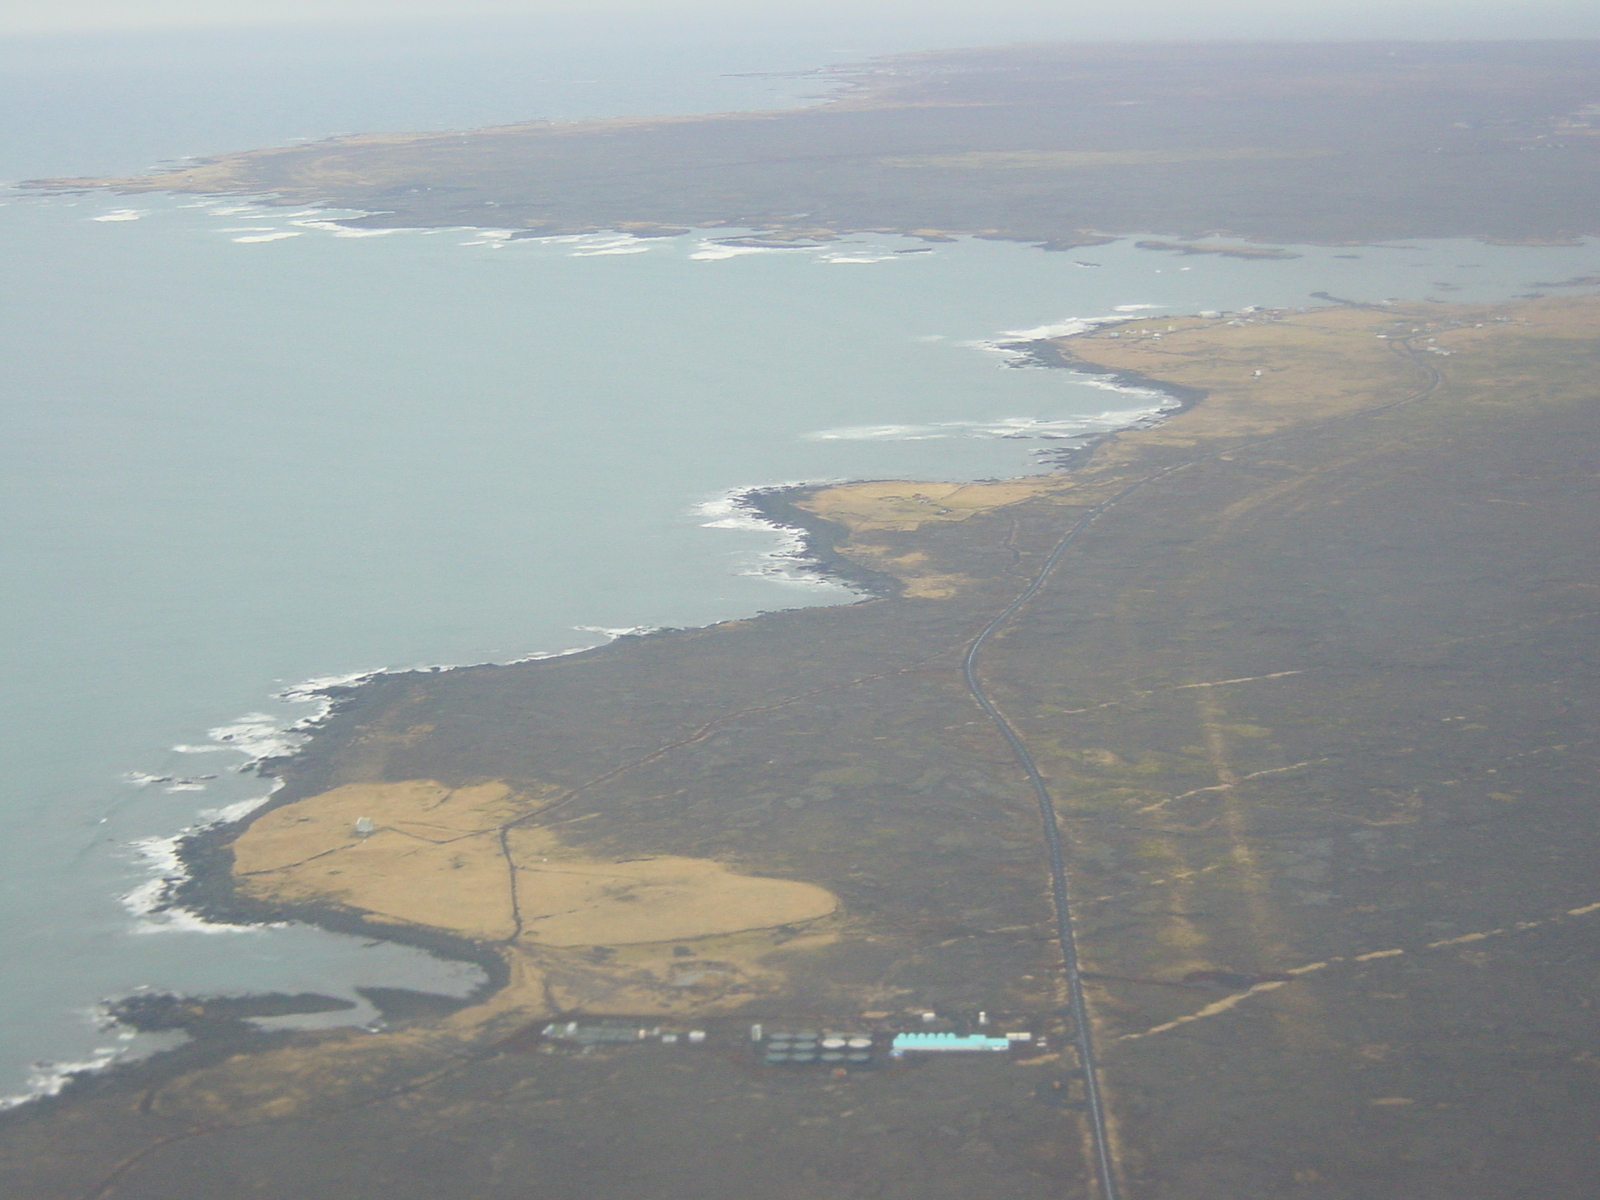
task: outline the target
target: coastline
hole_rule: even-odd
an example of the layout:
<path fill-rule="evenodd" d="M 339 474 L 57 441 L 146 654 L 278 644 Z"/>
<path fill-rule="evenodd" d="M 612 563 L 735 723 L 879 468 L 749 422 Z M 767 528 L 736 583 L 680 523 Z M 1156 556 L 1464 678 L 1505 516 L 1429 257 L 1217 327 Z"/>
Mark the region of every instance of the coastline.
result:
<path fill-rule="evenodd" d="M 369 134 L 213 156 L 150 176 L 26 180 L 27 189 L 271 196 L 263 203 L 336 205 L 366 211 L 348 229 L 461 227 L 480 223 L 488 205 L 517 238 L 591 232 L 739 227 L 766 241 L 886 231 L 937 241 L 959 234 L 1063 250 L 1142 232 L 1157 250 L 1257 258 L 1283 257 L 1289 244 L 1354 245 L 1408 238 L 1476 237 L 1492 243 L 1563 244 L 1600 232 L 1588 200 L 1594 177 L 1569 97 L 1595 85 L 1590 43 L 1564 42 L 1555 60 L 1520 43 L 1402 43 L 1410 60 L 1441 68 L 1413 91 L 1391 89 L 1356 46 L 1342 46 L 1334 57 L 1298 44 L 1248 42 L 1003 48 L 896 55 L 830 72 L 841 92 L 800 108 L 556 123 L 527 121 L 460 132 Z M 1112 112 L 1101 97 L 1101 72 L 1119 60 L 1142 81 L 1139 110 Z M 1520 123 L 1489 135 L 1444 117 L 1467 97 Z M 1511 86 L 1549 107 L 1538 134 L 1503 97 Z M 1187 124 L 1211 131 L 1197 143 L 1174 145 L 1170 116 L 1181 105 Z M 1268 213 L 1241 198 L 1266 188 L 1280 200 Z M 1226 233 L 1229 245 L 1193 246 L 1196 229 Z M 1063 148 L 1063 119 L 1078 131 L 1073 141 L 1111 149 Z M 1245 118 L 1281 107 L 1286 120 Z M 950 109 L 964 114 L 952 143 Z M 1519 154 L 1536 144 L 1554 153 Z"/>
<path fill-rule="evenodd" d="M 1183 413 L 1202 401 L 1208 393 L 1205 389 L 1166 380 L 1132 369 L 1109 367 L 1075 355 L 1056 338 L 1035 339 L 993 343 L 995 348 L 1016 355 L 1019 361 L 1012 365 L 1023 367 L 1032 366 L 1050 369 L 1064 369 L 1101 380 L 1110 385 L 1112 390 L 1168 397 L 1172 404 L 1161 406 L 1157 419 L 1166 419 Z M 1092 328 L 1105 328 L 1136 321 L 1136 316 L 1100 322 Z"/>
<path fill-rule="evenodd" d="M 388 924 L 335 905 L 265 903 L 242 895 L 234 883 L 231 845 L 253 822 L 273 811 L 337 786 L 324 752 L 367 712 L 381 709 L 393 695 L 421 677 L 502 671 L 536 662 L 562 664 L 615 651 L 623 642 L 694 634 L 697 630 L 664 629 L 616 637 L 602 645 L 548 655 L 537 654 L 508 662 L 374 672 L 312 680 L 284 690 L 283 696 L 320 702 L 320 710 L 283 732 L 304 739 L 290 750 L 258 756 L 243 768 L 273 782 L 271 792 L 236 819 L 216 820 L 165 841 L 182 877 L 158 879 L 163 894 L 154 911 L 180 911 L 203 923 L 223 926 L 302 922 L 336 933 L 388 940 L 481 968 L 486 977 L 464 1003 L 478 1003 L 494 995 L 509 979 L 506 963 L 490 943 L 414 926 Z M 1091 463 L 1097 450 L 1123 433 L 1152 429 L 1196 407 L 1207 395 L 1206 389 L 1159 378 L 1135 369 L 1095 362 L 1069 350 L 1070 340 L 1111 327 L 1137 325 L 1139 316 L 1117 316 L 1077 320 L 1039 330 L 1047 336 L 992 339 L 986 347 L 1009 356 L 1012 368 L 1058 369 L 1104 380 L 1109 389 L 1167 400 L 1130 425 L 1073 439 L 1078 445 L 1051 454 L 1053 475 L 1067 482 L 1069 473 Z M 730 495 L 729 502 L 781 534 L 792 533 L 798 541 L 795 549 L 778 552 L 807 573 L 851 589 L 858 598 L 840 601 L 844 606 L 903 596 L 904 580 L 867 567 L 840 552 L 851 531 L 802 507 L 800 502 L 819 491 L 873 482 L 857 481 L 754 486 Z M 283 747 L 282 735 L 267 734 L 265 745 Z"/>
<path fill-rule="evenodd" d="M 504 987 L 509 977 L 506 963 L 491 943 L 442 932 L 378 921 L 336 905 L 265 903 L 240 894 L 232 874 L 232 842 L 251 824 L 268 813 L 338 785 L 326 752 L 369 712 L 378 710 L 411 684 L 435 676 L 501 672 L 543 661 L 553 668 L 624 651 L 624 643 L 692 636 L 716 625 L 697 630 L 670 629 L 623 635 L 602 645 L 551 656 L 537 655 L 511 662 L 381 672 L 310 681 L 285 691 L 299 699 L 319 699 L 320 711 L 292 727 L 307 740 L 290 752 L 266 755 L 249 764 L 254 773 L 275 780 L 272 793 L 239 818 L 214 822 L 174 839 L 172 850 L 184 878 L 168 882 L 161 908 L 183 911 L 209 924 L 254 925 L 294 921 L 353 936 L 378 938 L 421 949 L 444 959 L 474 964 L 485 972 L 484 980 L 461 1005 L 483 1002 Z M 802 508 L 799 502 L 821 490 L 854 484 L 819 483 L 754 487 L 737 494 L 736 503 L 776 529 L 792 531 L 801 541 L 797 555 L 809 572 L 851 588 L 859 597 L 832 608 L 903 596 L 903 580 L 865 567 L 841 551 L 851 531 Z M 1167 397 L 1172 403 L 1150 413 L 1150 420 L 1117 431 L 1086 436 L 1052 475 L 1063 483 L 1120 432 L 1149 430 L 1193 409 L 1208 394 L 1205 388 L 1165 380 L 1130 367 L 1100 364 L 1072 352 L 1070 339 L 1110 324 L 1137 325 L 1139 317 L 1118 317 L 1091 322 L 1067 336 L 998 341 L 991 345 L 1029 365 L 1099 376 L 1116 389 Z M 115 1064 L 93 1075 L 97 1078 L 166 1058 L 165 1051 L 133 1064 Z"/>
<path fill-rule="evenodd" d="M 493 672 L 537 662 L 559 663 L 605 653 L 628 641 L 696 633 L 700 629 L 656 629 L 616 634 L 600 645 L 531 655 L 509 661 L 361 672 L 308 679 L 276 693 L 277 698 L 318 704 L 317 710 L 285 727 L 234 723 L 218 729 L 240 729 L 264 751 L 238 768 L 268 782 L 270 790 L 237 816 L 217 815 L 183 832 L 150 840 L 140 851 L 160 862 L 152 878 L 129 895 L 147 891 L 152 901 L 138 915 L 176 914 L 180 921 L 222 928 L 301 923 L 339 934 L 389 941 L 482 969 L 485 979 L 465 997 L 434 997 L 456 1008 L 484 1002 L 508 983 L 507 963 L 492 944 L 439 931 L 376 921 L 335 905 L 265 903 L 242 894 L 234 883 L 231 843 L 260 817 L 334 786 L 322 751 L 367 712 L 379 708 L 411 681 L 446 673 Z M 802 507 L 800 502 L 819 491 L 875 482 L 862 480 L 750 486 L 728 495 L 727 503 L 794 543 L 762 555 L 779 558 L 813 579 L 849 589 L 836 607 L 901 597 L 905 581 L 851 559 L 839 549 L 851 531 Z M 1009 362 L 1104 378 L 1114 389 L 1142 397 L 1168 396 L 1175 402 L 1151 410 L 1147 419 L 1114 430 L 1081 435 L 1069 449 L 1040 448 L 1053 476 L 1083 465 L 1104 440 L 1173 416 L 1196 403 L 1204 393 L 1128 371 L 1110 371 L 1067 354 L 1048 339 L 1013 341 L 1001 337 L 987 347 L 1031 362 Z M 113 1080 L 128 1072 L 184 1070 L 201 1061 L 186 1053 L 194 1042 L 129 1061 L 115 1061 L 74 1073 L 55 1091 L 18 1102 L 15 1111 L 74 1093 L 79 1080 Z M 217 1031 L 203 1041 L 207 1052 L 267 1046 L 297 1031 L 254 1030 L 238 1033 Z M 1115 316 L 1072 323 L 1086 331 L 1134 319 Z M 767 611 L 732 620 L 761 620 Z M 113 1007 L 124 998 L 107 998 Z"/>
<path fill-rule="evenodd" d="M 320 918 L 332 908 L 292 909 L 243 899 L 231 887 L 229 842 L 258 817 L 334 785 L 314 764 L 321 739 L 338 735 L 339 727 L 382 702 L 384 689 L 402 688 L 409 679 L 440 674 L 499 670 L 537 662 L 552 662 L 605 653 L 628 641 L 690 633 L 718 624 L 687 629 L 660 628 L 614 633 L 600 645 L 553 652 L 539 652 L 506 661 L 373 671 L 307 680 L 278 693 L 283 697 L 320 701 L 320 710 L 283 732 L 304 739 L 286 752 L 262 754 L 240 768 L 272 781 L 272 791 L 238 818 L 218 820 L 171 839 L 173 851 L 184 872 L 158 907 L 188 910 L 205 923 L 250 925 L 298 919 L 340 933 L 375 936 L 378 929 L 391 929 L 339 915 L 335 926 Z M 778 536 L 793 535 L 794 544 L 762 555 L 783 558 L 817 580 L 839 585 L 855 594 L 840 600 L 839 607 L 903 596 L 905 581 L 867 566 L 840 552 L 852 531 L 803 507 L 801 501 L 821 491 L 880 482 L 865 478 L 807 483 L 754 485 L 729 493 L 726 503 L 752 516 Z M 1049 474 L 1060 476 L 1085 464 L 1100 444 L 1122 433 L 1145 429 L 1185 412 L 1204 399 L 1207 391 L 1128 370 L 1104 367 L 1073 355 L 1049 337 L 1023 341 L 991 341 L 988 347 L 1028 360 L 1007 365 L 1060 369 L 1105 380 L 1114 390 L 1140 396 L 1168 396 L 1173 403 L 1152 408 L 1144 417 L 1119 428 L 1071 438 L 1085 444 L 1065 450 L 1040 449 L 1050 460 Z M 440 953 L 444 957 L 482 965 L 483 945 L 447 936 L 437 946 L 474 945 L 473 954 Z M 1086 319 L 1083 333 L 1137 318 L 1109 317 Z M 391 938 L 432 952 L 435 942 Z M 728 620 L 757 620 L 778 608 Z"/>
<path fill-rule="evenodd" d="M 1187 384 L 1212 390 L 1177 421 L 1104 442 L 1089 471 L 1051 477 L 1021 501 L 903 521 L 916 493 L 891 495 L 833 552 L 854 555 L 865 542 L 929 554 L 930 569 L 967 576 L 950 598 L 818 607 L 643 638 L 550 662 L 387 677 L 343 697 L 284 791 L 361 781 L 508 779 L 532 798 L 539 782 L 607 781 L 555 821 L 577 854 L 716 857 L 749 874 L 824 886 L 842 900 L 833 940 L 799 952 L 775 936 L 762 945 L 796 971 L 796 990 L 747 993 L 732 1010 L 686 996 L 684 1018 L 711 1030 L 708 1050 L 542 1048 L 548 1005 L 521 980 L 520 998 L 372 1037 L 358 1030 L 292 1035 L 186 1075 L 169 1055 L 135 1068 L 150 1100 L 136 1113 L 117 1071 L 67 1090 L 83 1107 L 30 1106 L 40 1168 L 86 1192 L 137 1145 L 159 1151 L 170 1128 L 225 1133 L 139 1165 L 141 1187 L 159 1188 L 163 1170 L 226 1161 L 238 1139 L 301 1148 L 310 1120 L 340 1161 L 378 1172 L 403 1142 L 438 1126 L 482 1148 L 511 1147 L 502 1131 L 548 1120 L 563 1145 L 581 1130 L 625 1131 L 628 1100 L 677 1095 L 703 1131 L 669 1165 L 704 1172 L 703 1145 L 736 1146 L 744 1118 L 789 1130 L 790 1101 L 841 1119 L 875 1097 L 932 1121 L 945 1103 L 1037 1119 L 1063 1147 L 1050 1170 L 1002 1177 L 981 1196 L 1053 1195 L 1078 1169 L 1072 1118 L 1048 1100 L 1073 1078 L 1042 1059 L 995 1065 L 993 1076 L 893 1070 L 837 1084 L 824 1073 L 774 1080 L 751 1056 L 747 1022 L 921 1021 L 918 1012 L 1032 1014 L 1053 1041 L 1060 996 L 1039 984 L 1055 944 L 1039 929 L 1037 822 L 975 724 L 953 667 L 975 630 L 1014 599 L 1066 532 L 1116 502 L 985 661 L 983 673 L 1057 790 L 1073 882 L 1090 923 L 1091 1012 L 1131 1170 L 1148 1179 L 1191 1162 L 1190 1113 L 1208 1139 L 1245 1103 L 1274 1147 L 1339 1104 L 1352 1116 L 1332 1163 L 1369 1144 L 1382 1160 L 1410 1135 L 1393 1129 L 1390 1097 L 1428 1097 L 1437 1067 L 1330 1060 L 1324 1046 L 1392 1041 L 1412 1027 L 1405 1009 L 1365 1001 L 1418 975 L 1479 1025 L 1522 997 L 1530 970 L 1562 971 L 1583 931 L 1542 915 L 1593 911 L 1583 852 L 1551 866 L 1551 838 L 1589 802 L 1579 766 L 1521 752 L 1548 744 L 1552 714 L 1542 709 L 1489 728 L 1453 724 L 1513 708 L 1479 692 L 1485 670 L 1509 675 L 1510 700 L 1543 693 L 1552 642 L 1580 654 L 1594 614 L 1573 596 L 1571 623 L 1540 620 L 1561 590 L 1526 595 L 1527 567 L 1549 548 L 1519 535 L 1552 523 L 1499 493 L 1555 506 L 1563 549 L 1593 544 L 1592 489 L 1569 483 L 1598 417 L 1587 367 L 1596 299 L 1481 306 L 1317 310 L 1237 328 L 1198 323 L 1081 345 L 1111 368 L 1138 372 L 1180 349 Z M 1397 785 L 1471 780 L 1428 800 L 1440 819 L 1407 820 L 1404 794 L 1371 788 L 1374 755 Z M 1493 385 L 1533 347 L 1549 365 L 1536 411 Z M 1449 1087 L 1507 1086 L 1499 1043 L 1450 1067 Z M 1175 982 L 1233 970 L 1269 982 L 1216 1000 Z M 1375 595 L 1380 629 L 1408 640 L 1375 654 L 1370 629 L 1337 618 Z M 949 1174 L 963 1157 L 934 1146 L 924 1169 L 879 1154 L 869 1171 Z M 1467 896 L 1440 899 L 1451 877 L 1508 856 Z M 1511 970 L 1459 958 L 1488 934 L 1533 928 L 1489 947 Z M 1515 1077 L 1514 1111 L 1568 1083 Z M 302 815 L 348 827 L 355 808 L 322 798 Z M 388 758 L 363 757 L 377 735 L 424 730 Z M 576 1005 L 554 1011 L 627 1021 L 652 1009 Z M 1576 692 L 1555 701 L 1573 731 L 1593 725 Z M 730 955 L 720 943 L 687 946 L 695 973 Z M 1429 1116 L 1443 1137 L 1476 1137 L 1479 1123 Z M 1551 1034 L 1510 1031 L 1517 1053 L 1536 1053 Z M 1296 1142 L 1251 1180 L 1304 1161 Z M 600 1167 L 563 1157 L 591 1195 Z M 1140 1088 L 1166 1087 L 1166 1109 L 1140 1108 Z M 585 959 L 632 969 L 614 945 Z M 1563 1145 L 1570 1121 L 1524 1155 Z M 797 1131 L 797 1153 L 815 1155 L 816 1131 Z M 655 1142 L 629 1162 L 660 1170 Z M 907 978 L 894 964 L 915 960 L 937 967 Z M 1203 1020 L 1206 1038 L 1166 1035 Z"/>
<path fill-rule="evenodd" d="M 849 480 L 842 485 L 830 483 L 793 485 L 759 486 L 740 493 L 735 502 L 776 529 L 794 531 L 798 543 L 789 558 L 801 569 L 819 578 L 845 586 L 858 594 L 857 604 L 866 600 L 894 598 L 902 593 L 902 583 L 891 575 L 870 569 L 840 553 L 839 546 L 850 536 L 847 529 L 800 506 L 799 501 L 825 488 L 867 482 L 863 480 Z"/>
<path fill-rule="evenodd" d="M 271 724 L 248 729 L 262 750 L 237 769 L 272 781 L 268 795 L 244 802 L 250 807 L 238 816 L 217 815 L 195 829 L 155 840 L 172 851 L 182 869 L 182 879 L 171 881 L 153 911 L 188 910 L 198 919 L 213 924 L 257 924 L 293 919 L 250 904 L 235 910 L 212 889 L 194 889 L 191 872 L 210 860 L 210 848 L 228 834 L 236 834 L 257 817 L 313 792 L 292 786 L 290 778 L 336 721 L 375 695 L 375 689 L 426 675 L 502 668 L 598 653 L 628 639 L 694 631 L 669 628 L 610 630 L 582 626 L 607 635 L 607 640 L 595 646 L 536 652 L 503 661 L 374 670 L 311 678 L 276 692 L 273 698 L 317 704 L 317 710 L 283 729 Z M 837 585 L 854 594 L 838 601 L 842 605 L 903 596 L 905 581 L 851 559 L 839 549 L 851 536 L 849 529 L 802 506 L 803 499 L 826 489 L 884 482 L 864 477 L 859 479 L 751 485 L 699 506 L 699 515 L 745 514 L 751 525 L 768 531 L 786 543 L 759 556 L 785 562 L 814 581 Z M 1203 399 L 1206 391 L 1127 369 L 1108 368 L 1071 354 L 1052 337 L 1015 340 L 1005 334 L 982 345 L 1010 357 L 1007 367 L 1057 369 L 1103 381 L 1110 390 L 1142 398 L 1167 398 L 1124 426 L 1072 436 L 1070 449 L 1039 448 L 1052 476 L 1082 466 L 1105 439 L 1158 424 L 1188 410 Z M 1119 315 L 1073 320 L 1060 327 L 1072 336 L 1126 323 L 1138 318 Z M 249 752 L 248 742 L 233 743 L 231 733 L 226 742 Z M 367 929 L 333 931 L 367 935 Z M 246 729 L 238 723 L 219 729 Z M 1029 478 L 1028 471 L 1010 478 Z"/>
<path fill-rule="evenodd" d="M 342 934 L 378 938 L 423 950 L 445 960 L 470 963 L 487 973 L 464 1003 L 482 1002 L 506 984 L 506 966 L 490 944 L 458 936 L 372 920 L 335 905 L 287 905 L 260 902 L 240 894 L 231 875 L 233 841 L 259 817 L 337 785 L 322 752 L 366 711 L 379 709 L 396 690 L 436 675 L 502 671 L 537 661 L 570 662 L 613 652 L 624 642 L 697 633 L 695 629 L 622 633 L 603 645 L 494 663 L 372 672 L 311 679 L 281 691 L 280 697 L 317 704 L 317 710 L 285 729 L 236 723 L 225 736 L 243 749 L 252 740 L 266 750 L 243 768 L 272 781 L 272 790 L 237 817 L 217 816 L 197 828 L 150 842 L 174 864 L 139 890 L 161 894 L 147 912 L 168 912 L 212 926 L 251 926 L 294 921 Z M 1101 358 L 1132 346 L 1144 325 L 1194 324 L 1201 319 L 1117 313 L 1002 334 L 979 344 L 1006 357 L 1008 367 L 1066 370 L 1113 390 L 1156 402 L 1137 419 L 1114 430 L 1075 435 L 1064 449 L 1040 451 L 1063 483 L 1121 434 L 1157 428 L 1195 408 L 1207 395 L 1207 388 L 1170 380 L 1126 364 L 1108 364 L 1076 351 L 1098 346 Z M 795 565 L 806 576 L 850 589 L 842 606 L 905 596 L 905 580 L 865 565 L 842 550 L 852 531 L 805 508 L 804 499 L 826 489 L 858 487 L 874 481 L 758 485 L 727 494 L 721 507 L 742 513 L 792 542 L 767 556 Z M 1262 310 L 1251 319 L 1279 320 L 1292 310 Z M 1082 342 L 1115 327 L 1121 340 Z M 1375 306 L 1353 305 L 1352 310 L 1388 312 Z M 304 740 L 292 749 L 285 739 Z"/>

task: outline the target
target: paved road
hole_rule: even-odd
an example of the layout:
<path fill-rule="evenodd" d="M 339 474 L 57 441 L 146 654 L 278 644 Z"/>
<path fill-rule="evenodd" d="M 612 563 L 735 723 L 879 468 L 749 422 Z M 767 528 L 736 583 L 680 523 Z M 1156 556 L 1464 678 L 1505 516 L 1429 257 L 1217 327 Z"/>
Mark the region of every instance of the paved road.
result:
<path fill-rule="evenodd" d="M 1277 441 L 1284 437 L 1383 412 L 1430 396 L 1442 384 L 1442 377 L 1409 339 L 1391 341 L 1391 350 L 1423 371 L 1423 385 L 1394 401 L 1281 433 L 1233 444 L 1212 453 L 1179 463 L 1132 483 L 1084 514 L 1060 539 L 1026 588 L 984 626 L 968 647 L 961 664 L 967 690 L 996 727 L 1028 779 L 1038 805 L 1048 852 L 1057 932 L 1069 994 L 1069 1011 L 1075 1027 L 1074 1040 L 1084 1081 L 1086 1109 L 1101 1200 L 1122 1200 L 1092 1028 L 1088 1013 L 1066 867 L 1065 849 L 1053 797 L 1028 747 L 985 690 L 977 669 L 980 652 L 992 635 L 1007 624 L 1040 591 L 1072 543 L 1097 518 L 1135 492 L 1177 472 L 1246 449 Z"/>

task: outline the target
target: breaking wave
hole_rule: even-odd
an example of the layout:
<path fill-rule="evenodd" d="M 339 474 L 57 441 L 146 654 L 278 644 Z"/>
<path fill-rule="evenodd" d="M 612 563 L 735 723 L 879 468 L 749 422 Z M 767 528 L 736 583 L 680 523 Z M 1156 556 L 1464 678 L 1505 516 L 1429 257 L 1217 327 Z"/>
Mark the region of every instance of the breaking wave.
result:
<path fill-rule="evenodd" d="M 751 487 L 730 488 L 696 505 L 693 511 L 704 528 L 758 532 L 771 536 L 768 547 L 748 556 L 736 573 L 746 576 L 762 578 L 786 585 L 834 591 L 842 596 L 857 594 L 855 589 L 820 572 L 808 552 L 807 538 L 802 530 L 776 522 L 763 515 L 753 502 L 753 497 L 762 493 L 839 481 L 810 480 Z"/>

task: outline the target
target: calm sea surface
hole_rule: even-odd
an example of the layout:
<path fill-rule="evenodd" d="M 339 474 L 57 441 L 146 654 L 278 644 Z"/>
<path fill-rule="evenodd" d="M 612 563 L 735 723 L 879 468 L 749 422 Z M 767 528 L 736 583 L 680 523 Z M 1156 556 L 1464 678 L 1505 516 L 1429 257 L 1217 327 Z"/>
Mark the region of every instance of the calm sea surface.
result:
<path fill-rule="evenodd" d="M 0 694 L 7 746 L 0 796 L 0 1094 L 48 1086 L 60 1067 L 151 1047 L 95 1028 L 95 1003 L 133 989 L 327 991 L 379 984 L 464 991 L 475 971 L 305 928 L 219 931 L 170 914 L 144 912 L 169 837 L 218 810 L 265 795 L 267 784 L 236 769 L 316 706 L 272 697 L 303 680 L 386 668 L 510 659 L 592 645 L 625 628 L 705 623 L 766 609 L 848 600 L 842 590 L 806 581 L 726 499 L 742 486 L 867 476 L 979 477 L 1023 472 L 1049 435 L 1122 424 L 1150 403 L 1047 370 L 1013 370 L 983 342 L 1080 317 L 1313 304 L 1314 290 L 1360 299 L 1499 299 L 1600 268 L 1600 248 L 1500 248 L 1455 241 L 1338 251 L 1312 247 L 1282 262 L 1173 257 L 1119 244 L 1059 255 L 1001 243 L 859 238 L 817 250 L 734 253 L 703 236 L 643 242 L 609 236 L 515 242 L 465 229 L 355 237 L 326 223 L 339 214 L 170 197 L 26 197 L 0 196 L 0 373 L 6 647 Z M 9 82 L 13 130 L 0 171 L 12 177 L 135 169 L 159 158 L 359 129 L 790 104 L 812 88 L 789 81 L 723 78 L 718 72 L 801 67 L 911 43 L 833 44 L 819 32 L 811 43 L 697 45 L 674 59 L 635 43 L 531 46 L 509 57 L 502 40 L 460 38 L 447 55 L 391 34 L 386 48 L 355 37 L 294 57 L 288 92 L 279 66 L 293 48 L 236 45 L 226 73 L 213 43 L 52 43 L 52 72 Z M 48 59 L 0 45 L 18 64 Z"/>

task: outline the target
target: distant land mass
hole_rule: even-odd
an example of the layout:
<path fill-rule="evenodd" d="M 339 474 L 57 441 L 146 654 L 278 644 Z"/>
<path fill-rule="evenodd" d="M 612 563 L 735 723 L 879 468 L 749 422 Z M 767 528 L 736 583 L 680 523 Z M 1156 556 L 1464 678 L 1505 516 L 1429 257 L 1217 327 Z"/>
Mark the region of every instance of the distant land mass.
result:
<path fill-rule="evenodd" d="M 1600 1177 L 1595 774 L 1600 745 L 1600 297 L 1569 292 L 1492 304 L 1362 303 L 1134 319 L 1010 346 L 1030 361 L 1166 391 L 1180 405 L 1158 424 L 1071 444 L 1056 470 L 1003 481 L 869 480 L 753 493 L 752 508 L 805 534 L 815 568 L 858 585 L 860 601 L 646 634 L 552 660 L 381 675 L 346 689 L 301 753 L 266 765 L 284 784 L 264 809 L 189 837 L 178 903 L 220 922 L 303 920 L 482 963 L 489 981 L 467 1000 L 372 988 L 376 1027 L 264 1031 L 252 1020 L 340 1007 L 328 996 L 130 996 L 112 1009 L 126 1026 L 191 1034 L 178 1050 L 116 1068 L 0 1117 L 0 1186 L 29 1200 L 221 1200 L 256 1195 L 332 1200 L 1113 1200 L 1472 1200 L 1589 1195 Z M 369 209 L 365 224 L 509 226 L 536 235 L 599 228 L 741 227 L 775 243 L 885 228 L 935 240 L 970 233 L 1064 247 L 1137 230 L 1157 249 L 1278 258 L 1270 243 L 1457 235 L 1545 243 L 1596 232 L 1600 44 L 1556 43 L 1032 47 L 910 56 L 855 70 L 844 97 L 810 110 L 358 138 L 227 157 L 142 179 L 40 184 L 241 193 Z"/>
<path fill-rule="evenodd" d="M 1473 236 L 1520 242 L 1563 241 L 1600 231 L 1600 42 L 1061 44 L 913 54 L 817 73 L 843 90 L 829 102 L 801 110 L 514 125 L 462 133 L 368 134 L 205 159 L 135 179 L 36 180 L 38 186 L 270 195 L 285 204 L 315 203 L 368 210 L 355 226 L 501 226 L 541 236 L 610 228 L 654 235 L 690 227 L 738 227 L 797 242 L 871 230 L 939 238 L 969 233 L 1067 248 L 1126 233 L 1219 234 L 1272 242 L 1334 243 L 1394 238 Z"/>

